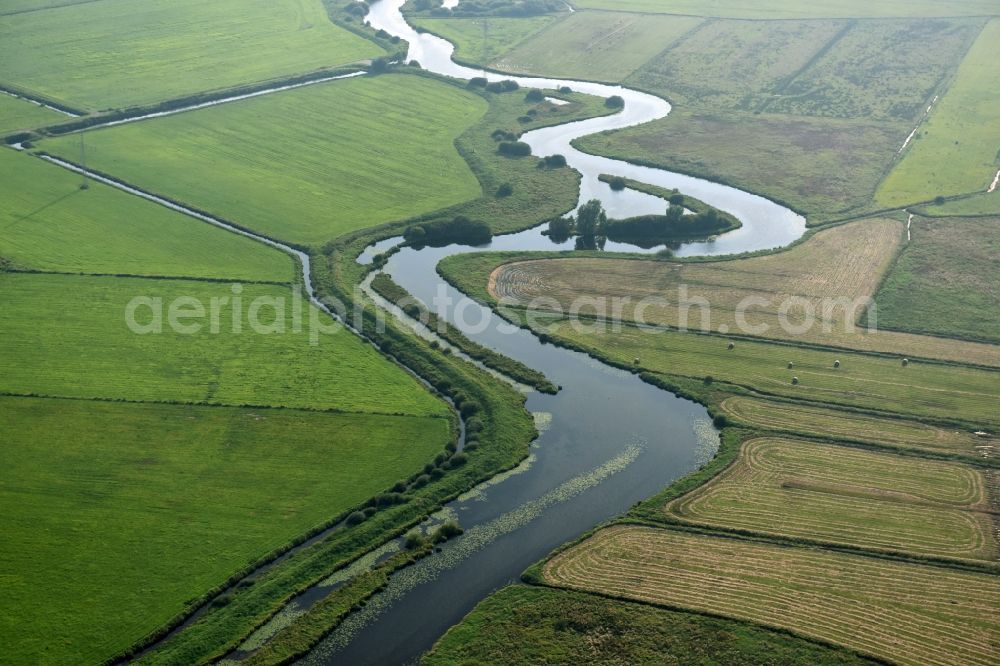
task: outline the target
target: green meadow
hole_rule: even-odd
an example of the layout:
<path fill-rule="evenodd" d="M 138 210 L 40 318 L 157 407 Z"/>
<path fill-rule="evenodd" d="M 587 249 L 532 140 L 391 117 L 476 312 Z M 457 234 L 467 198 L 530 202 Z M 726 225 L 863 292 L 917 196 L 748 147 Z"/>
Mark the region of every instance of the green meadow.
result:
<path fill-rule="evenodd" d="M 168 196 L 264 234 L 298 244 L 320 244 L 348 232 L 428 212 L 477 197 L 482 192 L 476 178 L 454 147 L 454 139 L 483 115 L 488 105 L 481 97 L 447 84 L 414 75 L 384 75 L 330 82 L 177 115 L 85 133 L 88 165 L 146 189 Z M 72 159 L 79 155 L 79 136 L 68 136 L 41 142 L 45 150 Z"/>
<path fill-rule="evenodd" d="M 5 352 L 0 361 L 0 392 L 53 396 L 313 408 L 346 411 L 440 416 L 450 412 L 445 403 L 433 397 L 412 377 L 354 334 L 305 303 L 302 308 L 301 332 L 296 332 L 292 291 L 286 286 L 245 284 L 238 296 L 229 284 L 192 281 L 0 273 L 0 291 L 6 295 L 0 314 L 0 335 L 5 341 Z M 126 307 L 135 298 L 162 299 L 162 333 L 134 333 L 126 323 Z M 178 306 L 178 313 L 195 311 L 195 300 L 205 310 L 203 319 L 177 319 L 177 324 L 200 326 L 199 332 L 170 326 L 170 307 L 176 298 L 189 299 Z M 153 325 L 155 315 L 152 307 L 141 306 L 134 313 L 136 323 Z M 317 335 L 318 345 L 311 344 L 312 319 L 336 329 L 334 333 Z M 212 298 L 218 299 L 217 333 L 212 332 Z M 233 328 L 234 312 L 242 312 L 238 333 Z M 253 331 L 254 320 L 266 327 Z M 250 307 L 257 301 L 257 314 Z"/>
<path fill-rule="evenodd" d="M 876 296 L 878 324 L 882 328 L 1000 343 L 1000 261 L 1000 218 L 940 219 L 915 218 L 911 228 L 911 240 L 903 249 Z"/>
<path fill-rule="evenodd" d="M 206 592 L 224 583 L 234 573 L 392 486 L 442 451 L 452 435 L 448 419 L 149 404 L 142 405 L 70 400 L 0 397 L 0 441 L 4 442 L 4 463 L 0 472 L 0 527 L 5 537 L 0 559 L 5 591 L 0 600 L 0 633 L 5 663 L 101 663 L 168 622 Z"/>
<path fill-rule="evenodd" d="M 880 0 L 876 3 L 863 0 L 818 0 L 807 2 L 796 0 L 760 0 L 753 2 L 742 0 L 573 0 L 577 8 L 691 15 L 743 19 L 838 18 L 937 17 L 999 15 L 1000 9 L 992 0 Z"/>
<path fill-rule="evenodd" d="M 103 0 L 25 13 L 0 15 L 0 59 L 4 64 L 0 82 L 70 105 L 97 110 L 145 104 L 185 95 L 285 77 L 371 58 L 383 54 L 381 47 L 331 23 L 320 0 Z"/>
<path fill-rule="evenodd" d="M 884 206 L 899 206 L 931 200 L 938 196 L 947 196 L 987 190 L 1000 166 L 998 151 L 1000 144 L 1000 64 L 996 58 L 997 45 L 1000 41 L 1000 20 L 993 20 L 985 27 L 959 68 L 955 81 L 934 108 L 897 165 L 881 184 L 876 197 L 877 204 Z"/>
<path fill-rule="evenodd" d="M 64 120 L 67 116 L 25 100 L 14 97 L 0 92 L 0 133 L 6 134 Z"/>
<path fill-rule="evenodd" d="M 598 12 L 577 12 L 551 25 L 514 49 L 503 58 L 502 65 L 510 70 L 590 80 L 620 81 L 665 49 L 674 41 L 701 23 L 700 19 L 685 17 L 655 16 Z"/>
<path fill-rule="evenodd" d="M 276 249 L 194 219 L 97 182 L 90 181 L 86 190 L 81 189 L 82 177 L 24 153 L 3 149 L 0 153 L 0 169 L 5 175 L 0 181 L 0 256 L 17 268 L 56 272 L 144 275 L 283 282 L 289 283 L 297 279 L 297 268 L 289 256 Z"/>
<path fill-rule="evenodd" d="M 412 18 L 412 24 L 451 41 L 456 46 L 455 57 L 465 62 L 506 70 L 510 69 L 503 56 L 518 44 L 552 23 L 556 18 L 552 16 L 534 16 L 521 18 L 492 17 L 486 18 Z"/>
<path fill-rule="evenodd" d="M 563 589 L 511 585 L 491 595 L 447 633 L 421 661 L 424 666 L 446 666 L 480 664 L 515 666 L 549 663 L 578 664 L 589 663 L 674 664 L 780 664 L 790 666 L 843 666 L 874 663 L 844 650 L 745 623 L 609 599 L 605 597 Z"/>

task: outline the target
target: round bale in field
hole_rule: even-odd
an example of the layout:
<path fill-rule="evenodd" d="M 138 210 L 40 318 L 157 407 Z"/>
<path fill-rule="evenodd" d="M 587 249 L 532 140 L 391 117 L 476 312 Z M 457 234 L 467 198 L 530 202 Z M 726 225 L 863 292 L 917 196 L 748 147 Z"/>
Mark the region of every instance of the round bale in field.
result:
<path fill-rule="evenodd" d="M 909 363 L 909 359 L 905 358 L 903 358 L 902 361 L 902 365 L 903 367 L 907 367 Z"/>
<path fill-rule="evenodd" d="M 833 366 L 835 368 L 839 368 L 841 364 L 839 360 L 835 360 Z"/>
<path fill-rule="evenodd" d="M 798 385 L 799 383 L 799 378 L 797 377 L 793 377 L 791 382 L 793 386 L 794 385 Z"/>
<path fill-rule="evenodd" d="M 729 350 L 733 350 L 735 347 L 735 343 L 733 342 L 729 342 L 727 347 Z"/>

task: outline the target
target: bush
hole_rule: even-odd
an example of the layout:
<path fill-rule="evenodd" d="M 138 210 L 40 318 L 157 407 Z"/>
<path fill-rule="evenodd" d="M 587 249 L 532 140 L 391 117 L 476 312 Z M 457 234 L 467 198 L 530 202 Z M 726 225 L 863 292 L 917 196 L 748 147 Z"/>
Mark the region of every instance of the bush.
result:
<path fill-rule="evenodd" d="M 511 92 L 519 90 L 520 86 L 516 81 L 510 80 L 505 80 L 500 82 L 501 87 L 504 92 Z"/>
<path fill-rule="evenodd" d="M 347 13 L 358 16 L 365 16 L 369 11 L 369 5 L 365 2 L 350 2 L 343 8 Z"/>
<path fill-rule="evenodd" d="M 483 421 L 478 417 L 472 417 L 466 420 L 466 430 L 467 434 L 472 434 L 481 432 L 484 428 Z"/>
<path fill-rule="evenodd" d="M 613 191 L 623 191 L 626 187 L 626 183 L 625 179 L 619 176 L 616 176 L 609 181 L 609 185 Z"/>
<path fill-rule="evenodd" d="M 479 412 L 481 409 L 480 405 L 476 402 L 472 401 L 465 401 L 459 407 L 459 411 L 463 417 L 469 417 Z"/>
<path fill-rule="evenodd" d="M 567 86 L 563 86 L 558 89 L 559 92 L 563 94 L 568 94 L 572 93 L 572 89 L 571 88 Z"/>
<path fill-rule="evenodd" d="M 426 537 L 418 531 L 412 531 L 405 536 L 404 545 L 407 550 L 416 550 L 424 546 L 427 541 Z"/>
<path fill-rule="evenodd" d="M 416 244 L 435 241 L 450 242 L 469 242 L 477 244 L 488 242 L 492 239 L 492 233 L 488 225 L 484 222 L 471 220 L 463 216 L 456 216 L 455 218 L 428 222 L 421 226 L 410 227 L 404 233 L 404 239 L 408 242 Z"/>
<path fill-rule="evenodd" d="M 440 543 L 454 537 L 459 536 L 465 532 L 456 521 L 448 521 L 440 526 L 433 532 L 432 539 L 432 543 Z"/>
<path fill-rule="evenodd" d="M 714 377 L 710 375 L 704 378 L 703 382 L 705 386 L 712 385 L 714 382 Z"/>
<path fill-rule="evenodd" d="M 465 464 L 468 460 L 467 454 L 461 452 L 457 452 L 448 462 L 449 467 L 454 468 L 460 467 Z"/>
<path fill-rule="evenodd" d="M 383 56 L 373 59 L 370 69 L 370 72 L 375 74 L 382 73 L 388 70 L 389 64 L 389 59 Z"/>
<path fill-rule="evenodd" d="M 488 80 L 484 77 L 474 77 L 468 80 L 467 86 L 472 87 L 485 88 L 489 84 Z"/>
<path fill-rule="evenodd" d="M 533 122 L 534 118 L 532 116 L 528 115 L 518 116 L 518 122 L 525 124 Z"/>
<path fill-rule="evenodd" d="M 727 416 L 720 414 L 713 417 L 713 424 L 716 428 L 721 429 L 726 427 L 729 423 Z"/>
<path fill-rule="evenodd" d="M 549 168 L 561 168 L 567 166 L 567 162 L 565 156 L 559 154 L 551 155 L 544 158 L 544 164 Z"/>
<path fill-rule="evenodd" d="M 349 515 L 346 519 L 346 524 L 351 526 L 359 524 L 364 521 L 366 517 L 364 513 L 360 511 L 355 511 Z"/>
<path fill-rule="evenodd" d="M 527 93 L 525 97 L 525 101 L 533 103 L 536 103 L 544 101 L 545 97 L 541 91 L 536 89 L 532 89 Z"/>
<path fill-rule="evenodd" d="M 517 141 L 517 135 L 511 132 L 502 129 L 498 129 L 493 131 L 491 135 L 494 141 Z"/>
<path fill-rule="evenodd" d="M 531 153 L 531 148 L 529 144 L 518 141 L 504 141 L 499 144 L 498 148 L 498 152 L 503 155 L 510 157 L 520 157 L 529 156 Z"/>
<path fill-rule="evenodd" d="M 624 100 L 621 96 L 615 95 L 606 99 L 605 104 L 606 107 L 616 109 L 623 108 L 625 103 Z"/>
<path fill-rule="evenodd" d="M 683 207 L 685 203 L 685 199 L 684 195 L 677 193 L 679 194 L 674 194 L 669 197 L 669 203 L 672 205 L 679 206 Z"/>
<path fill-rule="evenodd" d="M 431 481 L 431 477 L 426 474 L 422 474 L 415 480 L 413 484 L 415 488 L 420 488 L 427 485 Z"/>
<path fill-rule="evenodd" d="M 503 198 L 511 196 L 513 193 L 513 186 L 509 183 L 503 183 L 498 189 L 496 194 L 497 198 Z"/>

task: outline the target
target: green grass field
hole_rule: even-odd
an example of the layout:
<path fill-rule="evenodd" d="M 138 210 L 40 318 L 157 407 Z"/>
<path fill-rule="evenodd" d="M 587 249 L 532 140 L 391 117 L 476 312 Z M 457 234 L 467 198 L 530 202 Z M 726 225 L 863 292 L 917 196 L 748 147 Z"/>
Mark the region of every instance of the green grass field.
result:
<path fill-rule="evenodd" d="M 962 219 L 939 219 L 915 218 L 911 230 L 912 239 L 903 250 L 877 295 L 879 327 L 945 336 L 963 337 L 1000 343 L 1000 263 L 996 260 L 1000 253 L 1000 218 Z"/>
<path fill-rule="evenodd" d="M 896 120 L 914 123 L 921 117 L 928 103 L 953 73 L 984 25 L 982 19 L 948 20 L 897 20 L 887 21 L 865 21 L 851 24 L 827 52 L 818 55 L 806 70 L 775 90 L 764 108 L 772 112 L 814 116 L 850 117 L 880 120 Z"/>
<path fill-rule="evenodd" d="M 996 560 L 998 545 L 993 537 L 985 479 L 979 471 L 958 463 L 935 461 L 791 439 L 768 438 L 745 441 L 736 462 L 707 484 L 665 506 L 668 515 L 688 523 L 877 549 L 964 559 Z"/>
<path fill-rule="evenodd" d="M 751 621 L 868 653 L 900 665 L 987 666 L 996 662 L 996 637 L 999 631 L 1000 577 L 943 568 L 840 553 L 635 526 L 616 526 L 603 530 L 551 559 L 543 566 L 544 581 L 554 585 Z"/>
<path fill-rule="evenodd" d="M 587 12 L 574 13 L 542 30 L 507 54 L 501 61 L 503 68 L 521 72 L 615 82 L 620 81 L 666 48 L 674 41 L 699 24 L 700 20 L 694 18 Z"/>
<path fill-rule="evenodd" d="M 347 232 L 427 212 L 477 197 L 482 190 L 452 141 L 484 114 L 488 104 L 477 95 L 419 76 L 387 75 L 331 82 L 183 114 L 85 133 L 88 165 L 146 189 L 166 195 L 272 237 L 301 244 L 321 244 Z M 41 142 L 46 150 L 72 159 L 79 155 L 79 137 L 71 136 Z"/>
<path fill-rule="evenodd" d="M 955 80 L 937 104 L 900 161 L 880 185 L 875 201 L 882 206 L 898 206 L 930 200 L 940 195 L 954 195 L 986 190 L 1000 167 L 998 152 L 1000 144 L 1000 65 L 995 57 L 997 44 L 1000 39 L 1000 20 L 993 20 L 985 27 L 959 68 Z"/>
<path fill-rule="evenodd" d="M 911 363 L 906 368 L 896 359 L 794 347 L 761 342 L 737 341 L 730 351 L 726 338 L 668 331 L 650 332 L 623 325 L 621 332 L 593 330 L 592 323 L 581 321 L 581 330 L 575 330 L 570 320 L 549 321 L 544 314 L 535 318 L 552 335 L 611 358 L 617 363 L 629 365 L 638 357 L 642 368 L 666 375 L 678 375 L 700 379 L 706 376 L 776 395 L 930 417 L 965 420 L 977 425 L 1000 423 L 995 406 L 1000 396 L 1000 372 L 933 364 Z M 835 359 L 842 362 L 841 368 L 833 368 Z M 800 385 L 792 385 L 793 376 L 799 378 Z M 789 361 L 794 363 L 794 369 L 786 368 Z"/>
<path fill-rule="evenodd" d="M 80 190 L 81 177 L 61 168 L 25 154 L 0 149 L 0 170 L 6 175 L 0 182 L 0 256 L 16 267 L 44 271 L 218 278 L 222 279 L 291 282 L 296 279 L 297 268 L 289 256 L 278 250 L 218 228 L 96 182 L 90 182 L 87 190 Z"/>
<path fill-rule="evenodd" d="M 425 666 L 449 666 L 459 664 L 500 664 L 514 666 L 525 664 L 733 664 L 773 664 L 823 666 L 870 663 L 847 651 L 821 645 L 788 635 L 733 621 L 659 609 L 643 604 L 620 602 L 594 595 L 565 590 L 514 585 L 500 590 L 482 602 L 457 625 L 450 630 L 420 662 Z"/>
<path fill-rule="evenodd" d="M 682 109 L 698 108 L 715 110 L 726 109 L 753 111 L 808 64 L 845 29 L 843 21 L 700 21 L 698 28 L 681 41 L 652 58 L 628 78 L 628 82 L 641 88 L 655 91 L 673 101 Z"/>
<path fill-rule="evenodd" d="M 449 408 L 429 394 L 418 382 L 343 327 L 331 335 L 318 335 L 319 345 L 310 345 L 311 315 L 317 313 L 317 320 L 332 325 L 331 319 L 303 305 L 302 332 L 295 333 L 292 293 L 286 286 L 244 285 L 240 295 L 241 331 L 235 334 L 232 324 L 235 302 L 220 302 L 217 333 L 210 328 L 211 299 L 235 297 L 228 283 L 23 274 L 0 274 L 0 290 L 7 296 L 0 312 L 0 334 L 6 342 L 0 365 L 0 392 L 54 396 L 317 408 L 361 412 L 445 415 Z M 136 334 L 126 325 L 126 306 L 135 297 L 162 298 L 162 333 Z M 176 332 L 169 324 L 169 304 L 179 296 L 198 300 L 207 316 L 199 320 L 178 320 L 185 324 L 202 322 L 201 332 L 188 335 Z M 262 297 L 257 318 L 263 325 L 279 321 L 286 332 L 256 333 L 251 326 L 250 304 Z M 277 319 L 267 299 L 284 299 L 284 316 Z M 134 318 L 145 325 L 153 321 L 151 308 L 141 307 Z M 183 305 L 182 311 L 191 312 L 193 305 Z"/>
<path fill-rule="evenodd" d="M 378 56 L 383 52 L 378 46 L 331 23 L 320 0 L 228 0 L 209 2 L 194 0 L 104 0 L 27 13 L 0 16 L 0 59 L 5 65 L 0 81 L 69 105 L 101 110 L 148 103 L 189 94 L 279 78 Z"/>
<path fill-rule="evenodd" d="M 8 95 L 0 93 L 0 134 L 10 133 L 19 130 L 23 130 L 64 120 L 67 116 L 25 100 Z"/>
<path fill-rule="evenodd" d="M 465 62 L 501 69 L 508 69 L 503 56 L 520 43 L 552 23 L 556 17 L 546 15 L 520 18 L 491 17 L 487 18 L 412 18 L 411 22 L 414 26 L 423 28 L 450 41 L 456 45 L 455 57 Z"/>
<path fill-rule="evenodd" d="M 726 183 L 782 202 L 813 219 L 818 215 L 834 217 L 840 212 L 865 208 L 906 132 L 898 124 L 851 119 L 816 118 L 735 112 L 691 111 L 677 106 L 667 118 L 634 128 L 590 136 L 576 141 L 574 145 L 584 151 L 632 161 L 637 161 Z"/>
<path fill-rule="evenodd" d="M 981 458 L 985 450 L 988 456 L 994 439 L 977 436 L 970 431 L 936 426 L 907 420 L 883 418 L 819 407 L 736 396 L 725 399 L 720 406 L 721 412 L 739 422 L 762 428 L 795 432 L 818 437 L 846 439 L 874 443 L 888 446 Z"/>
<path fill-rule="evenodd" d="M 577 8 L 676 14 L 744 19 L 835 18 L 933 17 L 996 15 L 1000 13 L 996 3 L 989 0 L 881 0 L 875 3 L 862 0 L 821 0 L 805 3 L 795 0 L 766 0 L 749 3 L 742 0 L 573 0 Z"/>
<path fill-rule="evenodd" d="M 443 449 L 451 433 L 446 419 L 162 405 L 130 405 L 83 401 L 0 397 L 0 438 L 4 443 L 4 464 L 0 476 L 0 522 L 5 544 L 0 555 L 5 590 L 0 603 L 0 638 L 7 663 L 99 663 L 161 626 L 186 608 L 189 603 L 251 563 L 407 477 Z"/>
<path fill-rule="evenodd" d="M 992 192 L 983 192 L 964 198 L 946 202 L 940 205 L 934 204 L 918 207 L 916 211 L 923 215 L 937 217 L 962 216 L 973 216 L 1000 215 L 1000 189 L 996 189 Z"/>

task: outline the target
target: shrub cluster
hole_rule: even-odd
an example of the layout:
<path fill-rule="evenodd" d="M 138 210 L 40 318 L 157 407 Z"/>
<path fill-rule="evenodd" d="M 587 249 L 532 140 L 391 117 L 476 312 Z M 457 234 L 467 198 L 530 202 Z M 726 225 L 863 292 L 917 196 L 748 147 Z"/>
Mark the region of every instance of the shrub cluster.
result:
<path fill-rule="evenodd" d="M 410 227 L 403 233 L 406 241 L 414 244 L 438 242 L 469 242 L 477 244 L 489 242 L 492 238 L 492 233 L 489 225 L 481 221 L 475 221 L 463 216 L 458 216 L 451 219 L 434 220 Z"/>

